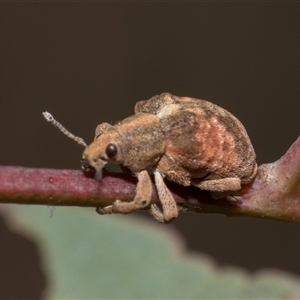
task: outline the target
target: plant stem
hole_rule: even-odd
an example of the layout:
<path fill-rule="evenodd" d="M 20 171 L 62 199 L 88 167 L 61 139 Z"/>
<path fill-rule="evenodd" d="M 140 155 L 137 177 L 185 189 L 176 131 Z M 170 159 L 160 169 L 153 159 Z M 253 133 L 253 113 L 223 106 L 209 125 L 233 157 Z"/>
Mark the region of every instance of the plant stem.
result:
<path fill-rule="evenodd" d="M 23 204 L 34 204 L 56 206 L 70 206 L 103 207 L 111 204 L 117 199 L 124 201 L 130 201 L 135 197 L 136 179 L 127 174 L 113 173 L 105 171 L 103 179 L 100 181 L 87 177 L 83 172 L 75 170 L 64 170 L 42 169 L 2 166 L 0 170 L 0 203 Z M 300 222 L 300 136 L 283 157 L 276 162 L 260 166 L 256 177 L 253 182 L 243 187 L 239 194 L 243 199 L 243 203 L 234 205 L 222 200 L 214 200 L 206 193 L 194 187 L 184 187 L 170 182 L 166 182 L 177 203 L 188 211 L 207 213 L 218 213 L 228 215 L 251 216 L 277 219 L 294 222 Z M 160 203 L 155 188 L 153 184 L 152 203 Z"/>

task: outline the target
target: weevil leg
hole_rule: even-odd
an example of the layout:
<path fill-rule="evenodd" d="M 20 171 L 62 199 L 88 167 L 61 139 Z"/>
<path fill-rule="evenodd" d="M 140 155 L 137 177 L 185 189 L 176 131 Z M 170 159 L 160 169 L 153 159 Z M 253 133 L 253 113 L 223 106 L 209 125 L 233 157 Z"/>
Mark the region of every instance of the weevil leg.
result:
<path fill-rule="evenodd" d="M 113 210 L 113 205 L 109 205 L 109 206 L 102 207 L 98 207 L 96 208 L 96 212 L 101 215 L 109 214 L 113 214 L 114 213 Z"/>
<path fill-rule="evenodd" d="M 154 176 L 157 189 L 162 208 L 163 219 L 165 223 L 170 222 L 172 219 L 177 218 L 178 214 L 178 209 L 175 201 L 171 193 L 167 187 L 164 182 L 163 177 L 160 172 L 156 171 L 154 171 Z M 157 220 L 160 221 L 161 217 L 160 217 L 158 212 L 156 211 L 160 209 L 156 205 L 156 207 L 151 208 L 151 213 L 155 218 L 157 215 Z"/>
<path fill-rule="evenodd" d="M 152 204 L 149 211 L 153 218 L 159 222 L 164 223 L 165 223 L 164 215 L 162 211 L 156 204 Z"/>
<path fill-rule="evenodd" d="M 238 178 L 220 178 L 222 179 L 202 180 L 193 179 L 191 184 L 203 190 L 205 190 L 215 192 L 216 192 L 237 191 L 241 189 L 241 180 Z"/>
<path fill-rule="evenodd" d="M 132 202 L 123 202 L 119 200 L 116 200 L 113 204 L 111 209 L 113 213 L 121 213 L 126 214 L 146 207 L 150 204 L 152 192 L 152 185 L 150 177 L 147 171 L 143 170 L 137 174 L 138 180 L 136 196 Z"/>
<path fill-rule="evenodd" d="M 238 178 L 221 178 L 223 179 L 205 180 L 200 181 L 202 180 L 193 179 L 191 184 L 203 190 L 210 191 L 211 196 L 215 199 L 222 199 L 222 198 L 229 202 L 233 204 L 241 204 L 243 200 L 242 201 L 242 197 L 236 195 L 236 192 L 241 189 L 241 180 Z"/>
<path fill-rule="evenodd" d="M 239 196 L 235 195 L 229 195 L 225 197 L 225 200 L 232 204 L 242 204 L 243 202 L 243 198 Z"/>
<path fill-rule="evenodd" d="M 151 204 L 150 209 L 149 211 L 153 218 L 159 222 L 163 223 L 167 223 L 166 222 L 164 218 L 164 215 L 161 209 L 155 204 Z M 188 210 L 185 208 L 177 205 L 178 211 L 186 212 Z"/>

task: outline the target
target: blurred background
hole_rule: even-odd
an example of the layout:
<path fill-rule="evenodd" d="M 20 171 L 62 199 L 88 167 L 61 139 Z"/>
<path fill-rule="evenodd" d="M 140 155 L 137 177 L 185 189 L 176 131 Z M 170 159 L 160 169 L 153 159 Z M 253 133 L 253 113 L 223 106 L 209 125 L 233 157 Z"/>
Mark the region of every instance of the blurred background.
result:
<path fill-rule="evenodd" d="M 161 3 L 143 2 L 43 2 L 22 2 L 0 3 L 0 133 L 1 137 L 0 164 L 41 168 L 79 169 L 83 148 L 61 134 L 43 119 L 42 112 L 47 110 L 74 134 L 84 138 L 87 143 L 92 141 L 96 125 L 104 121 L 114 122 L 131 115 L 136 102 L 164 92 L 205 99 L 222 106 L 237 116 L 245 126 L 256 149 L 258 164 L 276 161 L 299 136 L 300 52 L 300 2 L 263 3 L 238 2 Z M 300 260 L 299 225 L 261 219 L 233 218 L 222 216 L 187 213 L 182 215 L 169 226 L 174 226 L 183 235 L 190 250 L 203 252 L 213 257 L 219 265 L 232 265 L 253 271 L 262 268 L 276 268 L 300 275 Z M 39 267 L 39 258 L 34 244 L 20 236 L 9 231 L 1 220 L 0 225 L 0 281 L 4 283 L 0 297 L 5 298 L 5 291 L 15 286 L 24 298 L 34 298 L 47 282 Z M 147 219 L 148 213 L 139 213 Z M 34 276 L 35 286 L 31 284 Z"/>

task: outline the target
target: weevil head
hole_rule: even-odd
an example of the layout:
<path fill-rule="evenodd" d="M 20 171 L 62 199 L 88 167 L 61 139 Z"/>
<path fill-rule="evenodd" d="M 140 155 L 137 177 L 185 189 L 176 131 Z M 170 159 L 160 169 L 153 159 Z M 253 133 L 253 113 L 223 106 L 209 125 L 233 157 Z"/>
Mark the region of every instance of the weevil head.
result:
<path fill-rule="evenodd" d="M 95 172 L 95 178 L 99 180 L 102 178 L 102 170 L 109 160 L 119 164 L 123 164 L 123 158 L 122 153 L 120 147 L 120 140 L 119 135 L 114 129 L 110 129 L 101 135 L 93 142 L 88 146 L 86 148 L 82 156 L 81 164 L 83 172 Z"/>

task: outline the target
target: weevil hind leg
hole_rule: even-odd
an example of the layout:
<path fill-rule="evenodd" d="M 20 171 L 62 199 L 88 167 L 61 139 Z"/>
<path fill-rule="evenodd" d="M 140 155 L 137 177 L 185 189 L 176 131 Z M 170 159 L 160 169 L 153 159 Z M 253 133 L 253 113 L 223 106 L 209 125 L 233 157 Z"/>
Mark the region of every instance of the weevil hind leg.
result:
<path fill-rule="evenodd" d="M 229 195 L 225 197 L 225 200 L 230 203 L 234 205 L 238 204 L 242 204 L 243 202 L 243 198 L 239 196 L 235 195 Z"/>
<path fill-rule="evenodd" d="M 120 213 L 127 214 L 137 210 L 142 209 L 146 207 L 150 204 L 152 192 L 152 185 L 150 177 L 147 171 L 143 170 L 137 174 L 138 180 L 137 189 L 135 197 L 133 201 L 129 202 L 123 202 L 119 200 L 115 201 L 112 206 L 107 207 L 107 213 Z"/>
<path fill-rule="evenodd" d="M 236 191 L 231 191 L 226 192 L 210 192 L 210 194 L 212 198 L 217 200 L 218 199 L 223 199 L 227 201 L 229 203 L 235 205 L 244 203 L 243 202 L 243 198 L 239 196 L 238 196 Z"/>
<path fill-rule="evenodd" d="M 234 178 L 226 178 L 207 180 L 201 180 L 193 179 L 191 183 L 195 186 L 203 190 L 215 192 L 237 191 L 241 189 L 241 180 L 238 178 L 232 177 Z"/>
<path fill-rule="evenodd" d="M 154 171 L 154 176 L 157 189 L 162 208 L 162 211 L 156 206 L 151 205 L 150 212 L 155 219 L 161 222 L 167 223 L 174 219 L 178 217 L 178 209 L 175 201 L 171 193 L 167 187 L 164 182 L 163 177 L 160 172 L 156 171 Z"/>
<path fill-rule="evenodd" d="M 241 204 L 243 201 L 242 197 L 238 196 L 237 195 L 237 191 L 241 189 L 241 180 L 238 178 L 221 178 L 223 179 L 205 180 L 198 180 L 194 179 L 192 182 L 192 185 L 204 190 L 210 191 L 211 197 L 215 199 L 224 199 L 228 202 L 232 204 Z"/>

